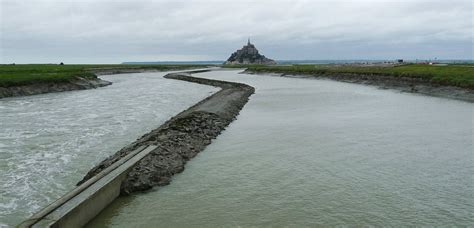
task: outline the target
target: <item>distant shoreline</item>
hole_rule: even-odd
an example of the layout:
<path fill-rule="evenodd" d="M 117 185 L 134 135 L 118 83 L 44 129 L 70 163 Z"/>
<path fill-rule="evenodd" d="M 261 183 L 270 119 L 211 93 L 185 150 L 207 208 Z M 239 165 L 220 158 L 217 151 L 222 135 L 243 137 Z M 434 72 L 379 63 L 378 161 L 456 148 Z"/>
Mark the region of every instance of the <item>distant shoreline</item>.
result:
<path fill-rule="evenodd" d="M 310 59 L 304 60 L 295 60 L 290 59 L 286 60 L 274 60 L 279 64 L 342 64 L 362 64 L 366 63 L 368 64 L 375 63 L 392 62 L 397 60 L 395 59 L 354 59 L 332 60 L 319 59 L 314 60 Z M 223 64 L 226 60 L 208 60 L 206 61 L 140 61 L 131 61 L 121 63 L 127 65 L 139 64 L 148 65 L 154 65 L 152 64 L 161 65 L 167 65 L 171 64 L 182 65 L 190 64 L 203 65 L 219 65 Z M 414 60 L 409 59 L 404 61 L 408 63 L 430 62 L 433 61 L 444 64 L 473 64 L 474 61 L 469 59 L 446 59 L 434 60 L 424 59 Z"/>
<path fill-rule="evenodd" d="M 43 94 L 47 93 L 60 92 L 91 89 L 107 86 L 112 84 L 112 82 L 106 81 L 99 78 L 92 78 L 76 77 L 68 81 L 50 82 L 40 82 L 33 84 L 15 86 L 7 87 L 0 87 L 0 98 L 25 96 Z"/>
<path fill-rule="evenodd" d="M 250 69 L 246 69 L 243 73 L 273 76 L 286 77 L 312 79 L 329 79 L 337 81 L 353 83 L 376 86 L 383 89 L 394 89 L 402 92 L 413 93 L 417 93 L 432 96 L 464 101 L 474 103 L 474 90 L 470 89 L 453 86 L 440 85 L 432 83 L 430 81 L 419 78 L 407 77 L 396 77 L 388 75 L 384 76 L 378 75 L 358 74 L 354 73 L 315 74 L 287 73 L 264 71 L 257 71 Z"/>
<path fill-rule="evenodd" d="M 176 70 L 193 69 L 206 67 L 207 65 L 138 65 L 56 65 L 53 64 L 24 65 L 4 65 L 0 66 L 0 98 L 25 96 L 49 93 L 91 89 L 107 86 L 113 83 L 98 78 L 97 76 L 104 75 L 131 73 L 158 72 Z"/>

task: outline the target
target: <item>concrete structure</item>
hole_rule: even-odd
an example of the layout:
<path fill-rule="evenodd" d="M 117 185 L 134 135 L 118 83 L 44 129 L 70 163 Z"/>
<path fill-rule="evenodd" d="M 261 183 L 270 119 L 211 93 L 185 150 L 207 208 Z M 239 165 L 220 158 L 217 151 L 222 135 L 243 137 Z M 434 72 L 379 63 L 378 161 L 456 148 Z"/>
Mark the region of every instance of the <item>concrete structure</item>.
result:
<path fill-rule="evenodd" d="M 186 73 L 174 73 L 164 76 L 168 78 L 219 87 L 222 89 L 172 118 L 156 129 L 145 135 L 108 158 L 92 169 L 80 183 L 78 187 L 50 205 L 46 207 L 18 226 L 21 227 L 81 227 L 85 225 L 120 195 L 146 190 L 156 186 L 167 185 L 171 180 L 171 176 L 184 170 L 184 164 L 211 143 L 211 140 L 215 138 L 233 121 L 255 90 L 253 87 L 244 84 L 192 77 L 189 74 L 209 71 L 207 70 L 199 70 Z"/>
<path fill-rule="evenodd" d="M 121 184 L 130 169 L 144 157 L 157 147 L 153 145 L 151 146 L 143 146 L 138 148 L 134 151 L 112 165 L 94 177 L 85 182 L 68 193 L 50 205 L 46 207 L 19 225 L 19 227 L 81 227 L 85 225 L 114 200 L 119 196 Z"/>

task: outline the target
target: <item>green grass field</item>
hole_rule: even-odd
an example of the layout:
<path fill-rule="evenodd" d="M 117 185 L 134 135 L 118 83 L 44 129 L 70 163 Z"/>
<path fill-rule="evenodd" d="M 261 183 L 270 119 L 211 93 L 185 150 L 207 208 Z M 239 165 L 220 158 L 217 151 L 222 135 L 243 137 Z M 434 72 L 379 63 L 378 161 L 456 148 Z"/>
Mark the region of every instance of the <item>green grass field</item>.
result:
<path fill-rule="evenodd" d="M 256 72 L 294 73 L 295 74 L 328 75 L 329 76 L 340 73 L 349 73 L 365 75 L 388 75 L 398 77 L 412 77 L 421 78 L 437 84 L 457 86 L 465 88 L 474 89 L 474 65 L 434 65 L 406 64 L 408 65 L 390 66 L 386 67 L 378 66 L 333 65 L 272 65 L 266 66 L 258 65 L 236 66 L 230 66 L 230 68 L 237 67 L 244 67 Z"/>
<path fill-rule="evenodd" d="M 241 65 L 223 66 L 230 68 L 245 68 L 257 72 L 269 72 L 282 73 L 303 74 L 320 75 L 324 74 L 329 76 L 340 73 L 347 73 L 371 75 L 388 75 L 398 77 L 411 77 L 422 78 L 437 84 L 457 86 L 465 88 L 474 89 L 474 65 L 445 65 L 441 66 L 433 65 L 426 65 L 409 64 L 391 67 L 369 66 L 341 65 L 273 65 L 269 66 L 255 65 Z M 139 65 L 117 64 L 85 65 L 65 65 L 43 64 L 19 64 L 17 65 L 0 65 L 0 87 L 6 87 L 56 81 L 67 81 L 72 79 L 77 76 L 86 78 L 95 77 L 94 71 L 101 69 L 141 69 L 170 70 L 179 70 L 206 66 L 202 65 L 157 65 L 147 64 Z"/>
<path fill-rule="evenodd" d="M 78 77 L 91 78 L 95 78 L 94 70 L 105 69 L 141 69 L 170 70 L 177 70 L 201 67 L 206 67 L 202 65 L 162 65 L 142 64 L 144 65 L 114 64 L 88 65 L 66 65 L 44 64 L 19 64 L 15 65 L 0 65 L 0 87 L 7 87 L 47 82 L 62 82 L 71 80 L 78 76 Z"/>

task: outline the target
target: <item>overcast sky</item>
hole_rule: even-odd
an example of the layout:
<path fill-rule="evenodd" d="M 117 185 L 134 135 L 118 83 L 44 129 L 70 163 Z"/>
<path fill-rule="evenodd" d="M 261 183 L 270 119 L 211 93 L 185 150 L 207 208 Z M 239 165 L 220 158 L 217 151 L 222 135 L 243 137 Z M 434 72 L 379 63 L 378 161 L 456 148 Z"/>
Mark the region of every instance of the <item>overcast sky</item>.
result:
<path fill-rule="evenodd" d="M 1 0 L 1 63 L 55 63 L 61 61 L 68 63 L 119 63 L 125 61 L 209 60 L 226 60 L 231 53 L 245 44 L 249 36 L 262 54 L 277 60 L 300 59 L 393 59 L 397 58 L 412 59 L 473 59 L 473 3 L 469 0 L 426 1 L 422 0 L 334 0 L 262 0 L 256 1 L 228 0 L 177 0 L 121 0 L 117 1 L 103 0 Z"/>

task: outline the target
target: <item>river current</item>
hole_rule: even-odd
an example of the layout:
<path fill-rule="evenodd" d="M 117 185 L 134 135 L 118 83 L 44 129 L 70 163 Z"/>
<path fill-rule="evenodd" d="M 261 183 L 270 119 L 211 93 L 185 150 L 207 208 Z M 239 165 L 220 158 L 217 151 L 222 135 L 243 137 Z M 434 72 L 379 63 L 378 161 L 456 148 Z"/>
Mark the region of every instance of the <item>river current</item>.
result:
<path fill-rule="evenodd" d="M 207 148 L 187 164 L 184 172 L 175 176 L 170 185 L 117 200 L 95 220 L 91 223 L 90 227 L 153 227 L 158 225 L 164 227 L 298 227 L 359 225 L 364 226 L 474 226 L 474 189 L 473 104 L 459 101 L 380 89 L 368 86 L 324 80 L 315 80 L 241 74 L 233 70 L 202 73 L 195 76 L 224 80 L 242 82 L 256 87 L 256 91 L 237 119 Z"/>
<path fill-rule="evenodd" d="M 97 163 L 161 124 L 173 116 L 218 90 L 217 88 L 162 78 L 166 73 L 154 73 L 126 74 L 104 76 L 100 77 L 114 83 L 110 86 L 89 90 L 64 92 L 22 97 L 0 99 L 0 226 L 14 226 L 42 207 L 52 202 L 74 187 L 77 182 Z"/>

